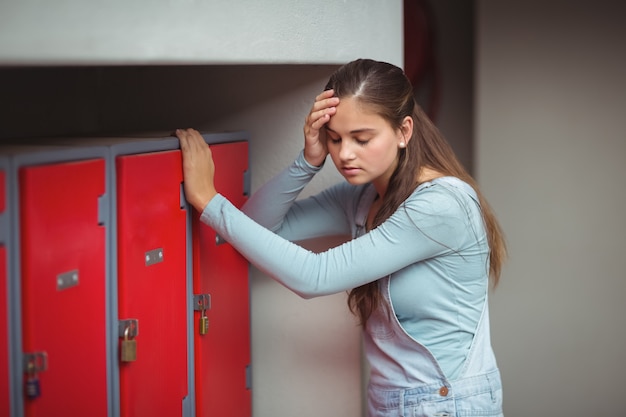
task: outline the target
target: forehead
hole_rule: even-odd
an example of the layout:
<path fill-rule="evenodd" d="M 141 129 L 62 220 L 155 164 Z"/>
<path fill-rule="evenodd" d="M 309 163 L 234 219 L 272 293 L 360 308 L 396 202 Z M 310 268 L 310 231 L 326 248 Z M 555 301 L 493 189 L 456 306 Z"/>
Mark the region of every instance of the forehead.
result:
<path fill-rule="evenodd" d="M 331 130 L 337 132 L 347 132 L 366 129 L 381 129 L 385 127 L 390 127 L 386 120 L 376 112 L 373 106 L 366 105 L 353 97 L 340 99 L 340 103 L 336 107 L 336 113 L 330 119 L 326 126 Z"/>

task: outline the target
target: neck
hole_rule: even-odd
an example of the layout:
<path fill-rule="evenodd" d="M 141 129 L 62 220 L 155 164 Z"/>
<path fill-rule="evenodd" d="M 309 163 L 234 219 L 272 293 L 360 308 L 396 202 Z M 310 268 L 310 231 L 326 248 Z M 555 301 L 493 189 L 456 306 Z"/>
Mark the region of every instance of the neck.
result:
<path fill-rule="evenodd" d="M 389 182 L 388 180 L 386 181 L 377 181 L 373 182 L 373 185 L 376 190 L 377 194 L 376 200 L 380 200 L 382 201 L 384 197 L 388 187 Z"/>
<path fill-rule="evenodd" d="M 420 183 L 427 182 L 440 177 L 445 176 L 440 172 L 435 170 L 427 167 L 422 167 L 419 174 L 418 175 L 418 183 Z"/>

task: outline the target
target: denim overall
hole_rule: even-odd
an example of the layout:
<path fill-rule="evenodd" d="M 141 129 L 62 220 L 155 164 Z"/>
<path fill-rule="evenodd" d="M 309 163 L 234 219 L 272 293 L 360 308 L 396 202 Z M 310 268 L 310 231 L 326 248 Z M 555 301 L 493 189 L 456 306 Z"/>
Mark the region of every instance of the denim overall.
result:
<path fill-rule="evenodd" d="M 409 336 L 400 325 L 393 311 L 390 312 L 390 320 L 384 308 L 377 309 L 368 320 L 364 337 L 365 352 L 371 368 L 368 390 L 368 417 L 421 417 L 502 416 L 502 390 L 500 376 L 490 342 L 488 311 L 488 304 L 486 299 L 483 311 L 467 358 L 459 378 L 451 381 L 447 379 L 436 360 L 429 350 Z M 389 304 L 389 277 L 381 279 L 383 294 Z"/>
<path fill-rule="evenodd" d="M 483 308 L 471 346 L 459 377 L 453 381 L 447 378 L 432 353 L 424 346 L 407 334 L 398 321 L 390 299 L 390 284 L 392 277 L 388 276 L 380 280 L 381 292 L 391 310 L 379 307 L 368 319 L 364 333 L 364 343 L 365 353 L 370 365 L 370 378 L 368 388 L 368 417 L 421 417 L 502 416 L 502 389 L 500 375 L 491 346 L 487 292 Z M 366 214 L 366 204 L 358 208 L 361 214 Z M 364 232 L 362 226 L 356 233 Z M 357 219 L 363 218 L 357 214 Z"/>

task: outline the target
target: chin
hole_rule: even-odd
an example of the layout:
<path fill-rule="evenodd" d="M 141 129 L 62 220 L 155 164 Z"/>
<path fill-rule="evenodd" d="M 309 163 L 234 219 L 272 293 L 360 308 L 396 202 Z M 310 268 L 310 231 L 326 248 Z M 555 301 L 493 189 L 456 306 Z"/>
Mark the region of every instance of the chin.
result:
<path fill-rule="evenodd" d="M 364 178 L 352 176 L 348 177 L 344 176 L 345 180 L 352 185 L 361 185 L 369 183 L 370 181 Z"/>

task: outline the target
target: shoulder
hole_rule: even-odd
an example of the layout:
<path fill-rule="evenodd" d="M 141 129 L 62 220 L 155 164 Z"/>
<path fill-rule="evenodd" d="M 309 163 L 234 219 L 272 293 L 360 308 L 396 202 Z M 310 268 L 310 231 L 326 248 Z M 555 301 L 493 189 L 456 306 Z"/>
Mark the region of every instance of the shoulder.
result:
<path fill-rule="evenodd" d="M 455 177 L 442 177 L 420 184 L 405 202 L 405 206 L 410 209 L 418 210 L 427 213 L 441 215 L 447 214 L 456 216 L 462 213 L 467 214 L 468 210 L 472 211 L 475 210 L 480 211 L 477 194 L 471 186 L 465 182 Z"/>

